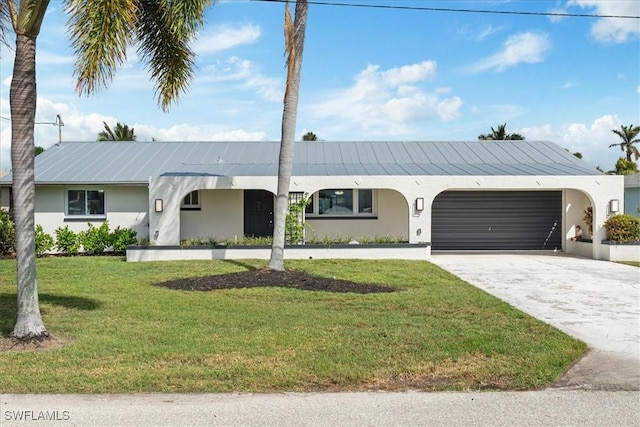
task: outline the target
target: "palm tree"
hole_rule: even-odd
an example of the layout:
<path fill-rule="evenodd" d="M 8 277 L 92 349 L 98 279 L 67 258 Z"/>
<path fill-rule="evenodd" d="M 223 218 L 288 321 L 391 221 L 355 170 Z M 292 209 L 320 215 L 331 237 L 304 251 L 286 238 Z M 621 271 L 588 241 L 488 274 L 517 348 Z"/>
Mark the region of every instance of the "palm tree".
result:
<path fill-rule="evenodd" d="M 626 158 L 627 162 L 632 162 L 632 155 L 634 156 L 636 161 L 640 157 L 640 153 L 638 149 L 634 144 L 639 143 L 640 139 L 636 137 L 640 134 L 640 126 L 635 126 L 631 125 L 627 126 L 621 125 L 621 130 L 613 129 L 612 132 L 619 136 L 622 140 L 622 142 L 616 143 L 609 145 L 609 148 L 616 146 L 620 146 L 621 149 L 624 153 L 626 150 Z"/>
<path fill-rule="evenodd" d="M 135 135 L 134 128 L 130 128 L 125 124 L 118 122 L 113 130 L 106 122 L 103 121 L 104 129 L 98 135 L 97 141 L 137 141 L 137 136 Z"/>
<path fill-rule="evenodd" d="M 155 83 L 159 106 L 165 111 L 187 87 L 193 73 L 195 54 L 188 46 L 203 24 L 205 8 L 215 0 L 185 0 L 178 2 L 143 0 L 124 2 L 108 2 L 64 0 L 63 4 L 69 16 L 68 22 L 72 46 L 77 56 L 75 75 L 77 79 L 76 89 L 78 93 L 87 95 L 109 83 L 115 71 L 126 59 L 126 50 L 129 45 L 137 45 L 139 55 L 148 63 Z M 7 35 L 11 28 L 15 34 L 15 59 L 10 91 L 11 124 L 12 128 L 11 153 L 13 176 L 12 181 L 14 198 L 13 213 L 16 229 L 17 290 L 18 307 L 17 319 L 11 335 L 20 339 L 41 339 L 49 336 L 41 317 L 38 301 L 35 258 L 34 200 L 35 194 L 34 171 L 34 129 L 37 94 L 36 89 L 36 41 L 50 0 L 0 0 L 0 42 L 7 43 Z"/>
<path fill-rule="evenodd" d="M 638 167 L 636 163 L 632 161 L 626 160 L 621 156 L 615 164 L 615 169 L 613 172 L 617 175 L 632 175 L 638 173 Z"/>
<path fill-rule="evenodd" d="M 486 135 L 482 134 L 478 136 L 478 140 L 524 140 L 525 138 L 521 135 L 516 133 L 508 134 L 506 131 L 506 123 L 498 126 L 498 128 L 496 131 L 492 126 L 491 133 Z"/>
<path fill-rule="evenodd" d="M 303 135 L 302 140 L 305 141 L 317 141 L 317 137 L 316 134 L 310 131 Z"/>
<path fill-rule="evenodd" d="M 296 2 L 294 19 L 292 22 L 288 2 L 285 3 L 285 18 L 284 23 L 287 75 L 285 88 L 279 160 L 277 192 L 275 206 L 273 240 L 269 268 L 273 270 L 284 271 L 284 250 L 286 217 L 289 201 L 289 191 L 293 160 L 293 153 L 301 72 L 308 6 L 307 0 L 299 0 Z"/>

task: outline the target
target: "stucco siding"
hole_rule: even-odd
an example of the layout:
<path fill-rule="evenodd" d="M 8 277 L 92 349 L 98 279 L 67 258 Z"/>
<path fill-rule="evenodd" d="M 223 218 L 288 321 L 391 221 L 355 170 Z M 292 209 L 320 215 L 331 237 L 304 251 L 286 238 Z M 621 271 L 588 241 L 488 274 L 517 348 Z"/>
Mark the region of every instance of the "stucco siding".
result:
<path fill-rule="evenodd" d="M 134 229 L 140 239 L 148 239 L 148 214 L 147 187 L 124 187 L 112 186 L 110 187 L 102 187 L 105 191 L 105 198 L 106 220 L 108 220 L 111 231 L 117 227 Z M 55 230 L 61 227 L 68 226 L 73 232 L 79 232 L 87 229 L 87 223 L 100 224 L 105 218 L 70 218 L 65 216 L 65 193 L 68 188 L 82 188 L 80 187 L 54 186 L 39 186 L 36 193 L 35 204 L 35 223 L 42 225 L 44 231 L 55 236 Z"/>
<path fill-rule="evenodd" d="M 180 215 L 180 240 L 188 240 L 194 238 L 206 239 L 213 238 L 218 240 L 239 238 L 243 237 L 243 190 L 220 189 L 222 190 L 200 190 L 201 210 L 181 210 Z"/>
<path fill-rule="evenodd" d="M 356 217 L 347 219 L 333 218 L 325 218 L 319 219 L 311 217 L 306 218 L 306 240 L 327 237 L 351 237 L 356 239 L 365 236 L 369 237 L 384 236 L 400 237 L 404 240 L 408 240 L 409 220 L 409 212 L 407 203 L 402 195 L 397 191 L 385 189 L 381 189 L 376 192 L 377 215 L 375 219 L 365 218 L 360 219 Z"/>

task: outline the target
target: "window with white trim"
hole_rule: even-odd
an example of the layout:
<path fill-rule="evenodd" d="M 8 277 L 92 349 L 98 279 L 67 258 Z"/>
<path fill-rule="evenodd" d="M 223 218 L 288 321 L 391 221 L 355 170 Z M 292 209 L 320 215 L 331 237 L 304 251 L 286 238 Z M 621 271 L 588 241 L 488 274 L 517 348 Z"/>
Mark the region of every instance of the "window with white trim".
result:
<path fill-rule="evenodd" d="M 105 197 L 104 190 L 69 189 L 71 190 L 67 190 L 67 209 L 66 214 L 69 216 L 105 216 Z"/>
<path fill-rule="evenodd" d="M 186 210 L 197 210 L 201 208 L 200 197 L 200 190 L 194 190 L 186 195 L 183 199 L 181 205 L 181 209 Z"/>
<path fill-rule="evenodd" d="M 375 215 L 375 192 L 371 189 L 327 189 L 318 191 L 312 195 L 312 202 L 306 208 L 305 212 L 307 217 L 352 217 L 356 216 L 363 217 L 370 217 Z"/>

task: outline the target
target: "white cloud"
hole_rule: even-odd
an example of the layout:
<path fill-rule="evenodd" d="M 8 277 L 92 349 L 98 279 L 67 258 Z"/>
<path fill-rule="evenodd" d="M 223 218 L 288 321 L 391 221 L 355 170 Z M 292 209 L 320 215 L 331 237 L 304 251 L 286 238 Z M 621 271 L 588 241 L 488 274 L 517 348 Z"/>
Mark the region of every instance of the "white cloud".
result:
<path fill-rule="evenodd" d="M 562 89 L 568 89 L 579 86 L 578 85 L 578 83 L 571 81 L 569 81 L 562 85 Z"/>
<path fill-rule="evenodd" d="M 456 96 L 440 101 L 437 106 L 438 116 L 444 121 L 449 121 L 454 119 L 459 116 L 459 111 L 463 103 L 462 99 Z"/>
<path fill-rule="evenodd" d="M 74 64 L 77 59 L 73 56 L 65 56 L 58 53 L 51 52 L 46 50 L 41 51 L 39 50 L 36 55 L 37 61 L 38 66 L 53 65 L 67 65 Z"/>
<path fill-rule="evenodd" d="M 634 38 L 640 37 L 640 25 L 638 25 L 637 19 L 623 18 L 600 18 L 591 27 L 591 34 L 597 41 L 605 43 L 622 43 Z M 636 0 L 570 0 L 566 5 L 577 5 L 583 8 L 596 9 L 596 13 L 600 15 L 619 16 L 640 16 L 640 3 Z"/>
<path fill-rule="evenodd" d="M 186 124 L 181 124 L 166 128 L 160 128 L 153 126 L 139 125 L 135 125 L 134 128 L 139 141 L 150 141 L 153 139 L 160 141 L 261 141 L 266 140 L 266 133 L 258 131 L 252 132 L 241 129 L 226 130 L 211 126 L 193 126 Z"/>
<path fill-rule="evenodd" d="M 538 127 L 524 128 L 517 131 L 530 140 L 544 140 L 553 141 L 572 152 L 582 152 L 584 160 L 596 166 L 600 166 L 604 170 L 613 170 L 616 160 L 623 154 L 617 147 L 609 148 L 610 144 L 618 142 L 619 137 L 613 134 L 611 130 L 620 128 L 622 121 L 615 115 L 604 115 L 594 120 L 591 124 L 579 123 L 570 123 L 557 128 L 548 124 Z"/>
<path fill-rule="evenodd" d="M 548 13 L 553 14 L 565 14 L 568 12 L 567 11 L 561 8 L 552 8 L 548 10 Z M 548 18 L 552 22 L 558 22 L 566 18 L 565 16 L 563 16 L 553 15 Z"/>
<path fill-rule="evenodd" d="M 544 61 L 544 54 L 550 49 L 550 43 L 547 35 L 543 33 L 539 33 L 525 32 L 509 37 L 504 44 L 503 49 L 490 57 L 475 64 L 471 67 L 471 71 L 476 72 L 480 72 L 492 69 L 496 71 L 501 72 L 520 63 L 538 63 Z"/>
<path fill-rule="evenodd" d="M 282 100 L 283 88 L 283 84 L 279 78 L 270 77 L 261 73 L 259 68 L 251 61 L 232 56 L 224 61 L 219 61 L 206 67 L 201 74 L 197 77 L 200 84 L 217 83 L 225 83 L 227 91 L 229 88 L 229 83 L 236 82 L 240 87 L 253 93 L 257 93 L 264 99 L 277 102 Z"/>
<path fill-rule="evenodd" d="M 204 32 L 199 35 L 193 46 L 194 51 L 199 55 L 204 55 L 211 54 L 238 46 L 254 43 L 261 37 L 261 30 L 257 25 L 247 24 L 240 27 L 235 28 L 227 26 L 218 27 L 214 32 Z"/>
<path fill-rule="evenodd" d="M 437 66 L 435 61 L 424 61 L 419 63 L 383 70 L 378 65 L 370 65 L 356 76 L 354 84 L 350 87 L 330 94 L 324 99 L 304 109 L 308 120 L 320 122 L 335 133 L 340 133 L 340 129 L 360 129 L 358 133 L 368 135 L 405 135 L 411 132 L 410 125 L 431 119 L 450 120 L 458 116 L 462 101 L 459 97 L 442 98 L 442 95 L 450 92 L 450 88 L 435 88 L 429 92 L 424 88 L 424 84 L 435 77 Z"/>
<path fill-rule="evenodd" d="M 476 36 L 476 40 L 480 41 L 484 40 L 490 36 L 502 30 L 504 28 L 502 27 L 494 27 L 490 24 L 489 26 L 485 28 Z"/>

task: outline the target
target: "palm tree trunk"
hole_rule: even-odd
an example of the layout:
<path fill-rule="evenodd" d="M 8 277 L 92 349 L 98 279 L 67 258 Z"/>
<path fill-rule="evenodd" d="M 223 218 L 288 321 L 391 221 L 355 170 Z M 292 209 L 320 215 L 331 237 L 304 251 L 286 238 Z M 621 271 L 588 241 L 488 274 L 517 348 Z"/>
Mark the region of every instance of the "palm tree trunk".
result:
<path fill-rule="evenodd" d="M 17 292 L 18 313 L 16 323 L 11 335 L 17 338 L 41 338 L 49 335 L 43 323 L 39 308 L 36 276 L 34 202 L 35 198 L 34 163 L 34 129 L 37 93 L 36 92 L 36 71 L 35 67 L 36 37 L 18 33 L 16 37 L 16 49 L 13 74 L 10 90 L 10 99 L 12 135 L 11 151 L 14 201 L 13 212 L 16 230 Z"/>
<path fill-rule="evenodd" d="M 284 271 L 284 260 L 285 226 L 288 207 L 288 198 L 293 162 L 293 156 L 300 82 L 308 5 L 307 0 L 297 0 L 293 25 L 291 25 L 287 4 L 285 19 L 285 32 L 287 59 L 287 78 L 285 90 L 280 151 L 279 156 L 278 181 L 274 215 L 274 223 L 273 240 L 269 268 L 273 270 Z"/>

